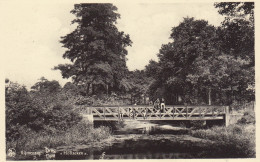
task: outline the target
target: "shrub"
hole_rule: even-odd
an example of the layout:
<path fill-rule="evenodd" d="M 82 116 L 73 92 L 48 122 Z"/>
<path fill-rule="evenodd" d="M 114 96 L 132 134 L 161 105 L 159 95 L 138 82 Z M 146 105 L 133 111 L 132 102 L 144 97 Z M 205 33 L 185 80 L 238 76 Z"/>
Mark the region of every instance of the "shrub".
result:
<path fill-rule="evenodd" d="M 227 155 L 232 155 L 238 157 L 255 157 L 255 127 L 251 127 L 249 130 L 246 125 L 231 125 L 228 127 L 223 127 L 217 126 L 210 128 L 212 129 L 200 130 L 193 130 L 191 131 L 191 135 L 197 137 L 211 140 L 217 142 L 215 143 L 216 149 L 217 147 L 220 152 L 224 152 Z"/>
<path fill-rule="evenodd" d="M 36 132 L 29 128 L 23 127 L 19 130 L 21 135 L 18 139 L 10 141 L 7 141 L 7 149 L 10 148 L 15 148 L 18 152 L 22 150 L 27 151 L 35 151 L 40 149 L 41 150 L 45 147 L 56 148 L 54 147 L 61 146 L 83 144 L 88 144 L 91 142 L 99 141 L 103 139 L 105 139 L 109 137 L 111 133 L 111 130 L 107 127 L 102 126 L 98 128 L 94 129 L 92 124 L 88 123 L 89 122 L 82 121 L 69 129 L 65 132 L 52 132 L 52 133 L 44 131 Z"/>
<path fill-rule="evenodd" d="M 255 112 L 252 110 L 246 110 L 248 111 L 244 112 L 243 117 L 239 120 L 236 122 L 239 124 L 255 124 Z"/>
<path fill-rule="evenodd" d="M 76 124 L 82 119 L 80 115 L 72 110 L 68 105 L 57 104 L 54 106 L 45 113 L 45 124 L 58 130 L 64 131 Z"/>
<path fill-rule="evenodd" d="M 190 126 L 196 129 L 205 128 L 206 126 L 206 121 L 200 120 L 194 120 L 190 121 Z"/>
<path fill-rule="evenodd" d="M 82 119 L 79 113 L 73 110 L 73 106 L 67 102 L 63 102 L 60 91 L 56 93 L 45 91 L 38 91 L 28 92 L 25 87 L 18 84 L 10 82 L 10 84 L 6 86 L 6 140 L 10 142 L 16 141 L 20 141 L 26 140 L 24 137 L 33 132 L 41 134 L 42 132 L 46 132 L 51 134 L 56 133 L 60 131 L 65 131 L 78 123 Z M 26 129 L 21 131 L 21 128 Z M 26 131 L 29 130 L 29 132 Z"/>
<path fill-rule="evenodd" d="M 25 125 L 32 128 L 33 129 L 38 130 L 43 128 L 43 122 L 39 122 L 41 121 L 42 114 L 43 112 L 34 105 L 26 88 L 16 83 L 11 82 L 6 88 L 6 94 L 5 99 L 6 103 L 5 107 L 6 107 L 5 113 L 6 111 L 6 136 L 7 140 L 17 139 L 19 136 L 19 129 L 20 127 Z"/>

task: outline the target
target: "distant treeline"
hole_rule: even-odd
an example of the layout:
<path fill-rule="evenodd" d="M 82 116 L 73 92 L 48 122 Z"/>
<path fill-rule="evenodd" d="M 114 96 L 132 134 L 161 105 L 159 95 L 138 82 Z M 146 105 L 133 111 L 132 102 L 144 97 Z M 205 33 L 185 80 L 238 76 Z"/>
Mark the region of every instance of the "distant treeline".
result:
<path fill-rule="evenodd" d="M 129 35 L 119 31 L 115 25 L 116 21 L 120 16 L 115 6 L 111 4 L 77 4 L 72 12 L 77 18 L 71 22 L 79 25 L 73 32 L 63 37 L 61 42 L 67 50 L 62 57 L 70 60 L 72 64 L 61 64 L 54 68 L 60 70 L 64 78 L 72 78 L 74 85 L 80 85 L 84 91 L 85 95 L 113 94 L 122 95 L 126 94 L 130 95 L 132 103 L 146 103 L 146 97 L 153 101 L 160 96 L 166 98 L 166 104 L 215 104 L 230 105 L 234 103 L 246 102 L 254 100 L 255 79 L 254 34 L 254 2 L 223 2 L 214 4 L 220 14 L 226 16 L 221 25 L 216 27 L 211 25 L 205 20 L 197 20 L 193 18 L 186 17 L 178 26 L 172 28 L 170 37 L 173 41 L 167 44 L 163 44 L 158 54 L 158 62 L 151 60 L 144 70 L 129 71 L 126 65 L 127 47 L 132 43 Z"/>

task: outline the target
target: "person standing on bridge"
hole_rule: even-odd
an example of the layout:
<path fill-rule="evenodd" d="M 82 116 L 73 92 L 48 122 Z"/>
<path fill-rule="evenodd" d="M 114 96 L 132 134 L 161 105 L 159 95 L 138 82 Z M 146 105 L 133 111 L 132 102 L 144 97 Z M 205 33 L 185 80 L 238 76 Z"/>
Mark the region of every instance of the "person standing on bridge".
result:
<path fill-rule="evenodd" d="M 164 114 L 165 110 L 165 102 L 164 98 L 161 98 L 160 106 L 161 110 L 161 112 L 163 112 Z"/>
<path fill-rule="evenodd" d="M 135 109 L 134 108 L 130 108 L 129 114 L 130 112 L 130 118 L 135 119 L 137 118 L 137 114 Z"/>
<path fill-rule="evenodd" d="M 156 110 L 156 111 L 160 110 L 160 99 L 158 97 L 157 99 L 154 103 L 154 107 Z"/>

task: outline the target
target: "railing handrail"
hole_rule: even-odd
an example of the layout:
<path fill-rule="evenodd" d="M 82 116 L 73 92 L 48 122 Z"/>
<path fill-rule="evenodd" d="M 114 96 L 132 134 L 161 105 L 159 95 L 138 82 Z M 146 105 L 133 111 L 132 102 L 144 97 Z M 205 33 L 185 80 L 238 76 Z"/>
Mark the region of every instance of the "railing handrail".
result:
<path fill-rule="evenodd" d="M 85 106 L 88 107 L 154 107 L 154 105 L 102 105 L 98 106 L 94 105 L 96 106 Z M 226 105 L 164 105 L 167 107 L 226 107 Z"/>

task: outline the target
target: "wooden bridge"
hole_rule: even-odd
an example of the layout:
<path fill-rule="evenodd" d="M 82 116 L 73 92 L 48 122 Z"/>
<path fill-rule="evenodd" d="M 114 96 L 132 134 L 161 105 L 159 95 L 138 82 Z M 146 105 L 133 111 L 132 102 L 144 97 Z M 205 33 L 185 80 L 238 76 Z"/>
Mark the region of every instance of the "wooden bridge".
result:
<path fill-rule="evenodd" d="M 229 114 L 229 108 L 226 106 L 187 106 L 179 105 L 181 106 L 171 105 L 166 105 L 164 111 L 154 108 L 154 106 L 143 105 L 143 106 L 140 105 L 136 106 L 133 105 L 129 106 L 108 106 L 92 107 L 88 107 L 86 114 L 91 115 L 93 121 L 106 121 L 129 120 L 225 120 L 228 126 Z"/>

